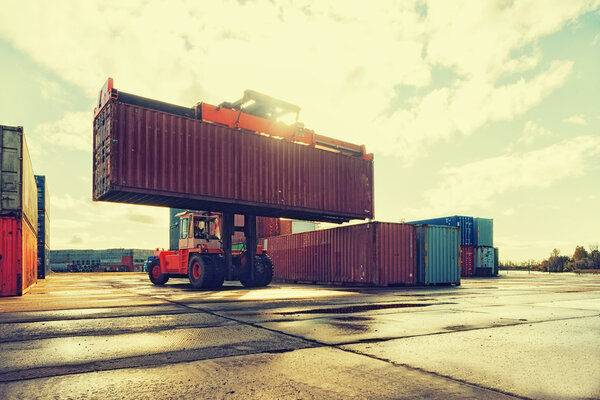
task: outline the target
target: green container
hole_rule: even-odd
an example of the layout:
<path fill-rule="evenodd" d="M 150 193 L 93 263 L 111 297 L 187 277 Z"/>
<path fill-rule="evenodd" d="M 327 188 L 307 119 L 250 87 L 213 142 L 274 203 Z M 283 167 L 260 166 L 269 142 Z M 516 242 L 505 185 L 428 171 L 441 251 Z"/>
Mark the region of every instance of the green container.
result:
<path fill-rule="evenodd" d="M 417 244 L 419 265 L 417 273 L 417 278 L 419 283 L 427 285 L 444 284 L 460 284 L 460 229 L 456 227 L 429 225 L 417 225 Z"/>
<path fill-rule="evenodd" d="M 170 220 L 169 218 L 170 223 L 169 244 L 169 250 L 173 251 L 179 249 L 179 234 L 180 218 L 175 215 L 186 210 L 184 209 L 170 208 Z"/>
<path fill-rule="evenodd" d="M 474 246 L 479 247 L 493 247 L 493 219 L 483 218 L 474 218 L 473 223 L 473 228 Z"/>

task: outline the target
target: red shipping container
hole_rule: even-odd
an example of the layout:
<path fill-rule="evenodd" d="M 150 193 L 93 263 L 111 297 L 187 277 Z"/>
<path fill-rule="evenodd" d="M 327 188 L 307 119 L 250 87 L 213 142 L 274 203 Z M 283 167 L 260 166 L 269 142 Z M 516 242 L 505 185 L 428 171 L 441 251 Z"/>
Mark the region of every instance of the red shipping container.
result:
<path fill-rule="evenodd" d="M 190 117 L 133 105 L 111 99 L 94 120 L 94 165 L 93 196 L 94 200 L 212 211 L 322 221 L 339 221 L 373 218 L 373 160 L 350 156 L 306 145 L 286 141 L 248 131 L 238 130 L 206 122 Z"/>
<path fill-rule="evenodd" d="M 276 236 L 284 235 L 292 233 L 292 221 L 278 218 L 266 217 L 256 217 L 257 225 L 257 238 L 261 239 Z M 245 243 L 245 237 L 243 232 L 236 231 L 233 236 L 232 241 L 233 244 L 240 244 Z M 234 217 L 234 222 L 236 226 L 244 226 L 244 216 L 236 214 Z"/>
<path fill-rule="evenodd" d="M 461 276 L 474 276 L 474 248 L 471 246 L 460 246 L 460 260 Z"/>
<path fill-rule="evenodd" d="M 37 281 L 37 236 L 33 228 L 24 217 L 19 218 L 15 217 L 0 217 L 0 296 L 19 296 L 25 294 Z"/>
<path fill-rule="evenodd" d="M 121 267 L 118 269 L 121 271 L 125 270 L 125 271 L 129 272 L 133 271 L 133 257 L 131 256 L 122 256 L 121 259 Z"/>
<path fill-rule="evenodd" d="M 275 267 L 274 279 L 284 281 L 314 283 L 383 286 L 405 284 L 413 284 L 417 282 L 416 270 L 417 262 L 415 225 L 375 222 L 364 224 L 354 225 L 269 238 L 265 240 L 265 245 Z"/>

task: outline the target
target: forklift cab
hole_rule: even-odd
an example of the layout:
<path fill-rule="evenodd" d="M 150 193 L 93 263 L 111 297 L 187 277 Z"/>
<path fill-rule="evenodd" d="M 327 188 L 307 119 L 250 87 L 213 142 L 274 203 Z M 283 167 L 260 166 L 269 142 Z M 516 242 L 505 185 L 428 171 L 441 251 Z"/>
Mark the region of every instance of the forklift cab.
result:
<path fill-rule="evenodd" d="M 180 228 L 179 249 L 193 249 L 197 248 L 212 249 L 221 249 L 220 236 L 220 222 L 219 215 L 216 214 L 185 211 L 176 215 L 180 218 Z"/>

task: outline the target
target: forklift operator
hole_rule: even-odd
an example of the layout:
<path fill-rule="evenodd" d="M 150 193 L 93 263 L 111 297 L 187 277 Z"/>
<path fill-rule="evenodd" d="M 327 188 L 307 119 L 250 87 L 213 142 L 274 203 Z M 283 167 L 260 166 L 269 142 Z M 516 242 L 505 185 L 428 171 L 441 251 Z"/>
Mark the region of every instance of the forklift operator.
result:
<path fill-rule="evenodd" d="M 200 227 L 200 220 L 195 219 L 194 222 L 194 238 L 199 239 L 200 239 L 203 237 L 204 229 Z"/>

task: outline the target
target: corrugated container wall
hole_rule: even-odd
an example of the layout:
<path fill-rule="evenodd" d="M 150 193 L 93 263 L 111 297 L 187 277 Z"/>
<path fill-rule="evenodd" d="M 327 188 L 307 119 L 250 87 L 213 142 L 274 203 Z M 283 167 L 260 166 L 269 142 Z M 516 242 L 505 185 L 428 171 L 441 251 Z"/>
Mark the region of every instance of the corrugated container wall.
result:
<path fill-rule="evenodd" d="M 45 176 L 35 175 L 35 179 L 37 188 L 38 200 L 38 214 L 37 218 L 38 236 L 37 274 L 38 279 L 43 279 L 50 273 L 49 252 L 50 223 L 49 210 L 50 207 L 47 181 Z"/>
<path fill-rule="evenodd" d="M 7 216 L 24 217 L 31 225 L 37 236 L 37 213 L 38 209 L 37 200 L 37 189 L 32 166 L 25 138 L 22 127 L 10 127 L 0 125 L 0 161 L 1 165 L 0 174 L 0 216 Z"/>
<path fill-rule="evenodd" d="M 308 220 L 336 221 L 373 218 L 373 161 L 277 139 L 267 136 L 208 123 L 197 119 L 131 105 L 112 99 L 94 119 L 94 163 L 93 196 L 94 200 L 213 211 Z"/>
<path fill-rule="evenodd" d="M 475 261 L 476 275 L 481 276 L 492 276 L 493 272 L 494 264 L 494 249 L 491 247 L 476 247 L 474 254 Z"/>
<path fill-rule="evenodd" d="M 474 274 L 474 261 L 473 246 L 460 246 L 460 259 L 461 275 L 462 277 L 473 276 Z"/>
<path fill-rule="evenodd" d="M 415 229 L 413 225 L 375 222 L 374 223 L 354 225 L 269 238 L 264 243 L 274 263 L 275 269 L 274 279 L 282 281 L 331 284 L 348 284 L 378 286 L 416 284 L 416 242 Z"/>
<path fill-rule="evenodd" d="M 19 296 L 25 294 L 37 281 L 37 238 L 30 224 L 26 221 L 24 217 L 19 218 L 10 216 L 8 217 L 0 217 L 0 296 Z"/>
<path fill-rule="evenodd" d="M 427 285 L 432 284 L 460 284 L 460 231 L 458 227 L 431 225 L 417 225 L 418 257 L 418 276 L 419 282 Z"/>
<path fill-rule="evenodd" d="M 0 292 L 0 296 L 8 296 L 21 295 L 37 282 L 37 189 L 27 145 L 22 127 L 12 127 L 0 125 Z"/>
<path fill-rule="evenodd" d="M 474 242 L 474 246 L 486 246 L 493 247 L 493 219 L 481 218 L 474 218 L 473 222 Z"/>
<path fill-rule="evenodd" d="M 415 224 L 422 224 L 446 226 L 460 227 L 460 244 L 463 246 L 474 246 L 473 232 L 474 218 L 467 216 L 448 216 L 450 217 L 445 217 L 414 221 L 408 223 Z"/>

